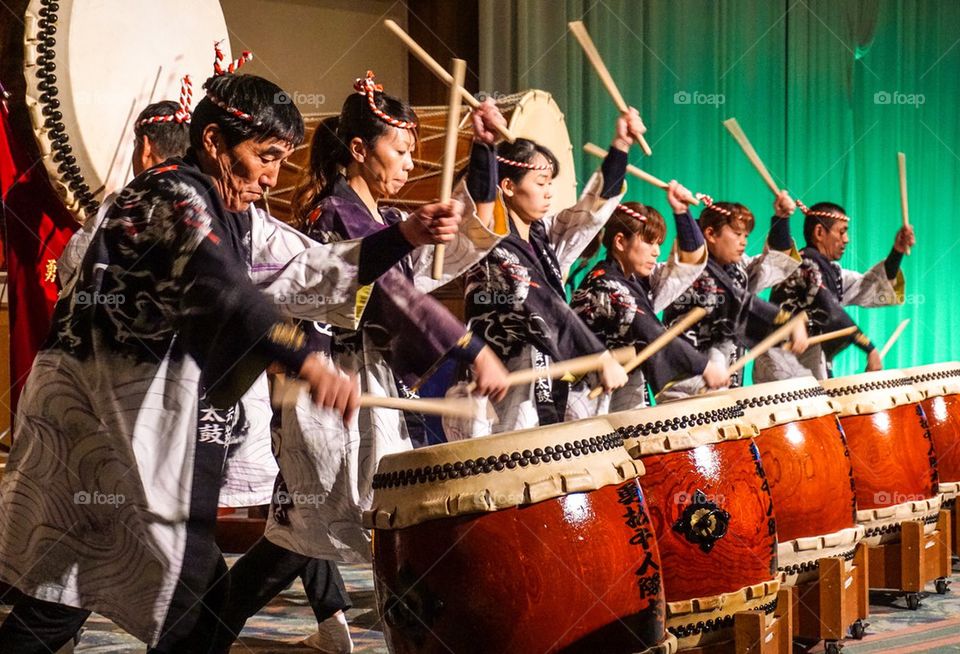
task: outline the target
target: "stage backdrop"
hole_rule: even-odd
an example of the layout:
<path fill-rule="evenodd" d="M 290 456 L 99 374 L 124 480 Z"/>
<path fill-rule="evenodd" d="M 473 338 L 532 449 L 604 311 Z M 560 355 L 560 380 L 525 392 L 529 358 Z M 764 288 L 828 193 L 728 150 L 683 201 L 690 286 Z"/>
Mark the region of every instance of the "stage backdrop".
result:
<path fill-rule="evenodd" d="M 850 243 L 841 265 L 863 271 L 887 255 L 900 222 L 896 152 L 906 152 L 911 219 L 919 242 L 904 263 L 908 295 L 904 306 L 880 309 L 851 309 L 852 316 L 877 344 L 882 344 L 904 317 L 912 322 L 884 362 L 887 368 L 960 359 L 960 344 L 955 343 L 950 328 L 960 321 L 960 222 L 955 208 L 960 200 L 960 2 L 877 0 L 646 0 L 642 2 L 607 0 L 494 0 L 481 3 L 481 88 L 495 93 L 538 87 L 552 92 L 565 112 L 574 145 L 589 141 L 608 146 L 616 110 L 567 28 L 568 20 L 583 20 L 628 102 L 639 109 L 648 127 L 651 159 L 634 148 L 630 161 L 664 179 L 676 178 L 692 190 L 747 204 L 759 219 L 747 252 L 758 253 L 766 236 L 773 197 L 720 122 L 735 116 L 777 181 L 808 205 L 824 199 L 840 203 L 851 214 Z M 650 203 L 669 216 L 664 192 L 632 179 L 626 199 Z M 859 372 L 865 364 L 864 354 L 850 347 L 837 361 L 837 374 Z M 584 182 L 598 161 L 578 154 L 579 181 Z M 802 216 L 798 211 L 791 228 L 802 248 Z"/>

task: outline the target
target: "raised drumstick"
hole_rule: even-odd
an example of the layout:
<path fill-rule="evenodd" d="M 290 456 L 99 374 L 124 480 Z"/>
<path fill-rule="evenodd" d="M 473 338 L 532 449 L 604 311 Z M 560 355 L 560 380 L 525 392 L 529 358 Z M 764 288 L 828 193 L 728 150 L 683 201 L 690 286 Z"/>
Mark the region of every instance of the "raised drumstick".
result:
<path fill-rule="evenodd" d="M 449 86 L 453 84 L 453 76 L 447 71 L 435 60 L 393 20 L 388 19 L 384 21 L 384 25 L 400 39 L 420 61 L 424 64 L 440 79 Z M 474 109 L 479 107 L 480 101 L 465 89 L 461 89 L 461 93 L 465 102 Z M 516 136 L 504 125 L 497 125 L 496 129 L 505 139 L 511 143 L 515 142 Z"/>
<path fill-rule="evenodd" d="M 707 312 L 701 307 L 695 307 L 681 318 L 678 322 L 665 331 L 623 365 L 624 369 L 628 374 L 659 351 L 684 331 L 703 318 Z M 595 399 L 603 393 L 603 386 L 597 386 L 590 391 L 589 399 Z"/>
<path fill-rule="evenodd" d="M 881 349 L 879 355 L 882 360 L 897 341 L 909 323 L 911 319 L 904 319 L 898 326 Z"/>
<path fill-rule="evenodd" d="M 613 359 L 622 365 L 634 356 L 635 349 L 631 345 L 617 349 L 556 362 L 551 362 L 546 377 L 556 379 L 568 374 L 578 376 L 598 369 L 603 366 L 603 356 L 609 352 Z M 509 373 L 507 377 L 507 386 L 514 386 L 533 382 L 545 376 L 542 369 L 530 368 Z M 476 388 L 476 382 L 471 382 L 467 388 L 468 393 L 473 393 Z"/>
<path fill-rule="evenodd" d="M 815 336 L 808 338 L 808 347 L 839 338 L 855 334 L 858 328 L 855 325 L 850 327 L 841 329 Z"/>
<path fill-rule="evenodd" d="M 654 186 L 665 190 L 669 187 L 668 183 L 629 163 L 627 167 L 627 172 Z M 587 143 L 583 146 L 584 152 L 600 158 L 605 158 L 607 153 L 600 147 L 592 143 Z M 695 205 L 699 205 L 700 201 L 690 193 L 682 199 L 688 204 Z"/>
<path fill-rule="evenodd" d="M 723 122 L 724 125 L 737 141 L 741 148 L 764 181 L 772 191 L 775 196 L 779 196 L 780 190 L 762 161 L 759 157 L 752 145 L 735 118 L 731 118 Z"/>
<path fill-rule="evenodd" d="M 728 370 L 729 374 L 732 375 L 740 370 L 773 347 L 778 345 L 789 337 L 792 330 L 799 323 L 806 322 L 807 317 L 805 312 L 801 312 L 760 342 L 745 355 L 735 362 Z"/>
<path fill-rule="evenodd" d="M 453 82 L 450 87 L 444 152 L 442 164 L 440 195 L 440 202 L 444 203 L 450 200 L 456 163 L 456 153 L 459 130 L 461 98 L 467 63 L 463 60 L 454 58 L 452 62 L 453 74 Z M 432 271 L 433 280 L 441 280 L 444 263 L 445 244 L 436 244 L 434 248 L 434 255 Z"/>
<path fill-rule="evenodd" d="M 582 21 L 573 21 L 568 24 L 571 31 L 581 46 L 585 54 L 600 78 L 621 114 L 627 114 L 629 109 L 586 29 Z M 646 156 L 652 156 L 652 150 L 642 134 L 633 134 Z"/>
<path fill-rule="evenodd" d="M 909 227 L 908 204 L 906 170 L 906 162 L 905 153 L 899 151 L 898 156 L 898 165 L 899 179 L 901 203 L 902 221 L 904 227 Z M 904 253 L 908 255 L 910 254 L 909 246 Z"/>

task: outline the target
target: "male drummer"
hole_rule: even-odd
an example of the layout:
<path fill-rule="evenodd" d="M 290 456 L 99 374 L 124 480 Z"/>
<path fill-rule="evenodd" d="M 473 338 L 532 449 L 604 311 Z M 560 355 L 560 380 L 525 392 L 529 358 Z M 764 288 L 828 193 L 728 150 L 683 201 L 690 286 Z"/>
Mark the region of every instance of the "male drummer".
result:
<path fill-rule="evenodd" d="M 283 297 L 323 297 L 321 302 L 284 304 L 285 314 L 355 328 L 364 288 L 417 246 L 450 242 L 461 220 L 457 203 L 432 204 L 393 226 L 361 240 L 320 246 L 283 224 L 247 210 L 277 180 L 278 167 L 304 137 L 303 119 L 293 105 L 273 102 L 283 90 L 257 76 L 230 74 L 211 78 L 191 120 L 191 148 L 186 157 L 146 171 L 120 193 L 96 233 L 73 286 L 57 303 L 51 333 L 36 359 L 20 402 L 13 447 L 0 488 L 0 578 L 25 593 L 0 628 L 0 652 L 53 652 L 70 640 L 93 610 L 103 614 L 159 652 L 206 652 L 226 590 L 215 585 L 227 570 L 213 538 L 222 468 L 229 442 L 214 433 L 210 409 L 229 410 L 271 360 L 299 373 L 318 404 L 349 418 L 357 404 L 355 381 L 307 350 L 298 332 L 289 328 L 278 309 Z"/>
<path fill-rule="evenodd" d="M 189 114 L 175 101 L 163 101 L 148 105 L 138 116 L 134 128 L 135 143 L 132 159 L 132 168 L 135 176 L 173 157 L 183 157 L 189 146 Z M 58 261 L 57 270 L 62 289 L 71 284 L 95 232 L 102 222 L 106 213 L 116 199 L 116 194 L 112 194 L 104 200 L 95 216 L 86 222 L 71 238 Z"/>
<path fill-rule="evenodd" d="M 905 281 L 901 266 L 903 255 L 916 241 L 912 226 L 907 225 L 897 231 L 892 249 L 886 258 L 864 273 L 841 268 L 838 263 L 850 241 L 848 232 L 850 218 L 842 206 L 828 202 L 820 202 L 808 208 L 801 206 L 805 214 L 804 231 L 806 246 L 801 252 L 802 260 L 800 267 L 787 279 L 773 287 L 769 300 L 790 313 L 805 310 L 808 316 L 808 330 L 811 335 L 827 333 L 854 324 L 842 307 L 849 305 L 868 307 L 898 305 L 904 302 Z M 755 361 L 754 382 L 759 383 L 808 375 L 822 380 L 832 375 L 832 359 L 851 342 L 867 354 L 866 372 L 880 370 L 883 366 L 879 351 L 866 335 L 858 330 L 853 336 L 812 346 L 798 358 L 781 348 L 774 348 Z"/>

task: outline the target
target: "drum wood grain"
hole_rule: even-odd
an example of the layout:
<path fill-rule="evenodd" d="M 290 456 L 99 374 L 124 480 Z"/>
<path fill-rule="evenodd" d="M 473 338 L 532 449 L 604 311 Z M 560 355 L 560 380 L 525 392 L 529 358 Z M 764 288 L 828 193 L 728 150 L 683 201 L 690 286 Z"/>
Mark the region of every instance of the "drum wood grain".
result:
<path fill-rule="evenodd" d="M 936 453 L 939 477 L 940 482 L 960 482 L 960 395 L 955 394 L 925 399 L 921 404 L 928 422 Z"/>

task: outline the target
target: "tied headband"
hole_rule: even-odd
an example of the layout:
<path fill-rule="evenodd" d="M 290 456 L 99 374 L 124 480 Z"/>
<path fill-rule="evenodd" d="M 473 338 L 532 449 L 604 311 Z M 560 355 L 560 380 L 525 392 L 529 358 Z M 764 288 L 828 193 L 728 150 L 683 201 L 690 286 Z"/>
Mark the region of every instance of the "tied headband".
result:
<path fill-rule="evenodd" d="M 799 200 L 795 202 L 804 215 L 816 217 L 849 222 L 850 218 L 845 214 L 829 211 L 823 211 L 819 210 L 815 211 L 810 210 L 808 207 Z"/>
<path fill-rule="evenodd" d="M 172 114 L 148 117 L 140 121 L 136 124 L 137 128 L 150 124 L 165 123 L 175 122 L 179 124 L 190 122 L 190 106 L 192 98 L 192 83 L 189 75 L 185 75 L 181 81 L 181 86 L 178 109 Z"/>
<path fill-rule="evenodd" d="M 407 121 L 392 117 L 377 107 L 375 100 L 375 92 L 383 92 L 382 85 L 375 83 L 373 71 L 368 70 L 364 78 L 357 78 L 354 85 L 354 89 L 359 93 L 366 96 L 371 111 L 382 121 L 394 127 L 401 129 L 415 129 L 418 123 L 411 121 Z"/>
<path fill-rule="evenodd" d="M 716 205 L 712 197 L 708 195 L 700 193 L 697 193 L 695 197 L 703 202 L 705 206 L 729 218 L 733 218 L 735 214 L 730 210 Z"/>
<path fill-rule="evenodd" d="M 224 54 L 220 47 L 220 42 L 215 42 L 214 76 L 221 76 L 227 74 L 233 73 L 237 70 L 245 63 L 252 60 L 254 55 L 249 51 L 244 51 L 239 58 L 230 63 L 225 70 L 220 64 L 224 59 Z M 257 122 L 254 116 L 228 104 L 214 94 L 208 88 L 206 96 L 211 102 L 227 113 L 237 118 L 246 122 L 253 123 Z"/>
<path fill-rule="evenodd" d="M 647 222 L 647 217 L 635 210 L 623 204 L 619 204 L 617 208 L 620 211 L 643 223 Z"/>
<path fill-rule="evenodd" d="M 496 160 L 501 163 L 514 167 L 530 170 L 547 170 L 552 171 L 553 167 L 550 163 L 539 165 L 515 161 L 501 156 L 497 155 Z"/>

